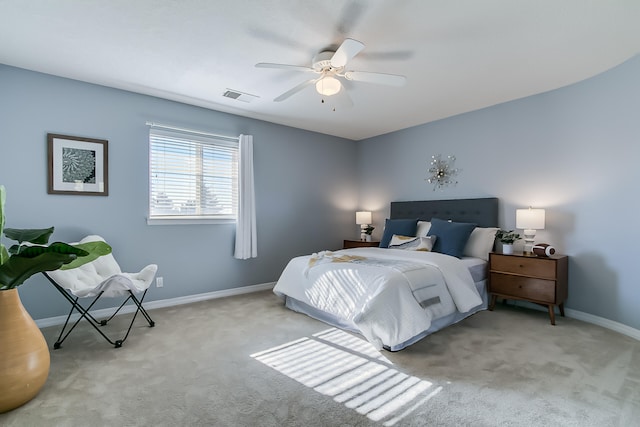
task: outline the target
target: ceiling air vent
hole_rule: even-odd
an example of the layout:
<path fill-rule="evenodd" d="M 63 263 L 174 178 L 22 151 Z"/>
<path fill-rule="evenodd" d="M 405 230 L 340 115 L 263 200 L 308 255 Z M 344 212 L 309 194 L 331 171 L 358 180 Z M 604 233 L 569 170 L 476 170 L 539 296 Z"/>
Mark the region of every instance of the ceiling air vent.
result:
<path fill-rule="evenodd" d="M 235 90 L 227 88 L 223 95 L 225 97 L 237 100 L 238 101 L 249 103 L 253 101 L 255 99 L 259 98 L 259 96 L 249 94 Z"/>

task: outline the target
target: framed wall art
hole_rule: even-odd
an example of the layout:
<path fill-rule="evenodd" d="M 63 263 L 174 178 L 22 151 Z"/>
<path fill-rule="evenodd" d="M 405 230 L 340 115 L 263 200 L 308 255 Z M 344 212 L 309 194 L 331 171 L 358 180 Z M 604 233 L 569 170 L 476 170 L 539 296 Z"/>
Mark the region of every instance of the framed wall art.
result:
<path fill-rule="evenodd" d="M 91 195 L 108 196 L 108 141 L 104 140 L 55 134 L 47 134 L 48 152 L 48 194 Z"/>

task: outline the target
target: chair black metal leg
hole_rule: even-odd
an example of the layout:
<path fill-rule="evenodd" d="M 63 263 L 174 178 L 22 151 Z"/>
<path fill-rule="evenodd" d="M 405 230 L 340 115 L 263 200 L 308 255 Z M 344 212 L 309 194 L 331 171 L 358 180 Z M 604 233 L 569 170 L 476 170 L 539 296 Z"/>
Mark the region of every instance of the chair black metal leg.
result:
<path fill-rule="evenodd" d="M 70 293 L 59 285 L 50 277 L 45 273 L 43 273 L 54 286 L 69 302 L 72 306 L 64 325 L 57 340 L 54 344 L 54 349 L 59 349 L 62 343 L 83 318 L 89 322 L 104 339 L 117 348 L 120 348 L 127 338 L 139 311 L 145 317 L 150 327 L 154 327 L 155 323 L 141 304 L 146 296 L 147 290 L 146 289 L 139 300 L 131 291 L 125 300 L 108 319 L 99 321 L 94 316 L 89 313 L 89 311 L 103 294 L 103 292 L 97 295 L 87 308 L 78 303 L 78 297 L 72 297 Z M 100 326 L 105 326 L 124 306 L 130 299 L 136 306 L 136 310 L 125 334 L 123 339 L 113 340 L 102 331 Z M 66 329 L 74 310 L 78 312 L 80 316 L 67 331 Z"/>
<path fill-rule="evenodd" d="M 96 320 L 89 312 L 89 311 L 95 304 L 102 295 L 102 292 L 98 294 L 89 306 L 85 308 L 77 302 L 77 298 L 73 299 L 64 289 L 56 285 L 61 293 L 72 303 L 72 310 L 76 310 L 79 312 L 80 316 L 74 323 L 61 340 L 59 339 L 54 345 L 54 349 L 59 349 L 62 343 L 79 323 L 83 318 L 89 322 L 108 342 L 115 345 L 115 343 L 104 333 L 97 327 L 102 323 Z M 64 327 L 61 334 L 64 332 Z"/>
<path fill-rule="evenodd" d="M 83 318 L 86 320 L 108 341 L 113 344 L 113 342 L 101 331 L 97 327 L 98 321 L 88 312 L 98 300 L 101 297 L 102 293 L 98 294 L 89 306 L 85 309 L 82 305 L 78 303 L 78 297 L 73 297 L 63 288 L 56 283 L 45 273 L 44 274 L 59 292 L 69 301 L 72 306 L 71 310 L 68 316 L 58 339 L 54 345 L 54 349 L 59 349 L 62 343 Z M 64 334 L 66 328 L 74 310 L 77 310 L 80 316 L 73 324 L 69 330 Z"/>
<path fill-rule="evenodd" d="M 137 308 L 130 323 L 126 333 L 123 339 L 118 341 L 120 341 L 120 347 L 128 337 L 131 329 L 139 312 L 143 314 L 143 315 L 149 323 L 150 327 L 156 326 L 155 324 L 146 311 L 142 306 L 142 302 L 146 294 L 147 290 L 145 290 L 139 301 L 134 294 L 129 290 L 129 296 L 127 300 L 131 299 L 137 307 Z M 119 347 L 117 340 L 116 342 L 116 347 Z M 118 310 L 122 307 L 121 306 Z"/>
<path fill-rule="evenodd" d="M 67 326 L 71 316 L 75 308 L 75 303 L 77 303 L 77 299 L 76 297 L 73 305 L 72 303 L 72 306 L 67 317 L 58 337 L 54 345 L 54 349 L 56 349 L 60 348 L 61 342 L 63 341 L 62 336 Z"/>
<path fill-rule="evenodd" d="M 130 290 L 129 293 L 130 294 L 119 307 L 115 311 L 108 319 L 101 321 L 102 325 L 106 325 L 120 310 L 131 298 L 132 294 Z"/>
<path fill-rule="evenodd" d="M 150 328 L 155 326 L 155 322 L 153 321 L 148 313 L 142 305 L 142 303 L 146 295 L 147 291 L 148 290 L 145 290 L 140 299 L 139 301 L 134 294 L 131 294 L 131 297 L 134 302 L 137 306 L 138 308 L 149 324 Z"/>

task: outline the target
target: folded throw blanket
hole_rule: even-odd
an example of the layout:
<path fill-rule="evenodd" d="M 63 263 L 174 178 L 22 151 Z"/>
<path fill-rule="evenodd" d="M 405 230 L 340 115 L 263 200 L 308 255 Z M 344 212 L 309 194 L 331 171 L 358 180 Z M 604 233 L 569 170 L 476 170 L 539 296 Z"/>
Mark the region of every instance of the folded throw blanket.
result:
<path fill-rule="evenodd" d="M 349 263 L 362 264 L 377 267 L 384 267 L 391 268 L 403 273 L 409 271 L 425 267 L 418 263 L 394 260 L 375 258 L 369 258 L 357 255 L 337 254 L 331 251 L 320 251 L 322 252 L 312 254 L 306 267 L 304 273 L 307 278 L 308 276 L 309 269 L 325 263 Z"/>

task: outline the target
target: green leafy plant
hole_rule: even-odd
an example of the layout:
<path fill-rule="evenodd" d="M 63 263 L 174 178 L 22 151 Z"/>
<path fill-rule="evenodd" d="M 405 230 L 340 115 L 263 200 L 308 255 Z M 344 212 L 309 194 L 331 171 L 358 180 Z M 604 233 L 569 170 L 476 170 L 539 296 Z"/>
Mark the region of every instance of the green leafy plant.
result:
<path fill-rule="evenodd" d="M 364 227 L 364 234 L 371 235 L 375 227 L 371 226 L 372 225 L 367 225 L 365 229 Z"/>
<path fill-rule="evenodd" d="M 33 275 L 42 272 L 56 270 L 62 268 L 74 268 L 92 261 L 100 256 L 105 255 L 111 252 L 111 247 L 104 242 L 93 242 L 71 245 L 61 242 L 48 243 L 50 237 L 54 231 L 54 227 L 43 229 L 24 229 L 4 228 L 5 222 L 4 208 L 6 199 L 6 191 L 4 186 L 0 185 L 0 238 L 3 232 L 6 237 L 19 242 L 8 249 L 0 241 L 0 291 L 16 288 Z"/>
<path fill-rule="evenodd" d="M 496 237 L 501 243 L 506 244 L 511 244 L 516 243 L 514 242 L 521 239 L 521 238 L 519 233 L 515 233 L 514 230 L 505 230 L 499 229 L 496 233 Z"/>

